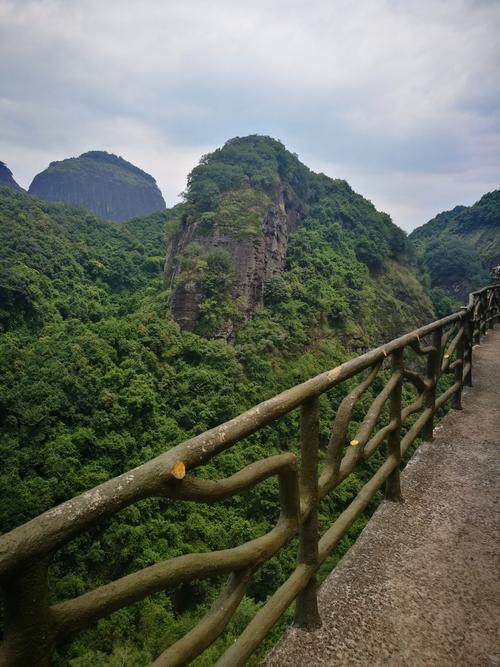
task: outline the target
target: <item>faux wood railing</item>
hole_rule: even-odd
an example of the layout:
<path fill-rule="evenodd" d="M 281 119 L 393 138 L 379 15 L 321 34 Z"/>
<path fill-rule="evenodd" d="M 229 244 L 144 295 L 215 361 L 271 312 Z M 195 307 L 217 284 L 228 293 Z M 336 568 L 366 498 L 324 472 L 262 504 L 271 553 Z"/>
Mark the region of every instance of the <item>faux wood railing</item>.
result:
<path fill-rule="evenodd" d="M 227 422 L 178 445 L 153 460 L 52 509 L 0 538 L 0 578 L 5 614 L 4 640 L 0 650 L 0 665 L 11 667 L 49 666 L 54 648 L 73 634 L 106 615 L 175 584 L 227 573 L 230 577 L 218 599 L 198 625 L 160 655 L 153 663 L 155 667 L 185 665 L 202 652 L 223 632 L 241 600 L 254 571 L 298 533 L 300 541 L 297 568 L 264 605 L 235 642 L 216 663 L 220 667 L 242 666 L 290 604 L 296 599 L 295 622 L 306 629 L 319 625 L 316 595 L 316 571 L 385 481 L 387 500 L 400 500 L 400 459 L 419 435 L 432 440 L 434 414 L 451 398 L 455 409 L 460 409 L 462 386 L 472 384 L 472 348 L 500 318 L 500 285 L 489 286 L 470 295 L 469 304 L 456 313 L 396 339 L 275 396 Z M 237 547 L 209 553 L 188 554 L 152 565 L 73 599 L 48 606 L 48 565 L 54 553 L 87 529 L 133 503 L 150 496 L 211 503 L 239 493 L 274 475 L 279 481 L 281 516 L 272 531 Z M 293 453 L 281 453 L 253 463 L 228 478 L 214 481 L 197 479 L 191 472 L 234 444 L 296 408 L 300 409 L 301 466 Z M 327 531 L 318 538 L 318 503 L 369 457 L 386 441 L 386 460 Z M 344 397 L 337 410 L 321 473 L 318 469 L 319 429 L 319 397 L 329 389 L 367 370 L 357 386 Z M 382 390 L 374 398 L 355 437 L 348 442 L 347 431 L 355 404 L 383 369 L 390 372 Z M 414 402 L 402 406 L 402 383 L 409 383 L 414 389 Z M 452 384 L 439 395 L 438 380 L 444 374 L 452 374 Z M 425 359 L 426 372 L 415 370 L 418 365 L 408 354 Z M 387 403 L 389 415 L 382 427 L 379 420 Z"/>

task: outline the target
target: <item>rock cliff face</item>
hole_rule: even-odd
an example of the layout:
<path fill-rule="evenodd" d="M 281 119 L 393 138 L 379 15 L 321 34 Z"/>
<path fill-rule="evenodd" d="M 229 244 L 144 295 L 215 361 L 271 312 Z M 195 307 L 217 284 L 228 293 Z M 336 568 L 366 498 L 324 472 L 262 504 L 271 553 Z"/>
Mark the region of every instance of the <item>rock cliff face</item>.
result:
<path fill-rule="evenodd" d="M 184 260 L 194 244 L 199 257 L 208 256 L 212 250 L 221 250 L 230 260 L 230 286 L 231 298 L 239 302 L 241 314 L 244 319 L 248 318 L 258 306 L 263 304 L 264 289 L 267 281 L 283 270 L 287 249 L 289 233 L 295 230 L 304 214 L 301 202 L 285 189 L 280 189 L 278 197 L 260 212 L 252 227 L 245 232 L 235 229 L 230 229 L 214 215 L 208 228 L 204 218 L 193 221 L 184 220 L 169 247 L 165 267 L 165 283 L 172 291 L 170 306 L 173 317 L 180 324 L 182 329 L 192 331 L 200 318 L 200 306 L 207 296 L 207 287 L 203 271 L 192 272 Z M 215 334 L 221 338 L 232 338 L 233 323 L 226 320 Z"/>
<path fill-rule="evenodd" d="M 25 191 L 21 186 L 20 187 L 14 179 L 10 170 L 4 162 L 0 161 L 0 186 L 6 186 L 11 188 L 17 191 Z"/>
<path fill-rule="evenodd" d="M 101 217 L 116 221 L 121 221 L 137 216 L 145 215 L 165 208 L 165 202 L 154 178 L 120 157 L 101 151 L 92 151 L 83 154 L 79 157 L 51 163 L 48 168 L 35 177 L 29 189 L 29 193 L 46 200 L 55 200 L 80 205 Z"/>

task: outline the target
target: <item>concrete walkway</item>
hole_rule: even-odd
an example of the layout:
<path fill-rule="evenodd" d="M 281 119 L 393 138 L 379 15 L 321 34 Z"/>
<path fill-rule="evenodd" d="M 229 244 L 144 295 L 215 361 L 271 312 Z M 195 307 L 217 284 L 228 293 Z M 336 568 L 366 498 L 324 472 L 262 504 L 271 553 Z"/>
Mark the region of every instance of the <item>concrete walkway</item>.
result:
<path fill-rule="evenodd" d="M 500 666 L 500 478 L 499 471 L 500 433 L 500 330 L 497 326 L 474 351 L 473 388 L 465 391 L 462 411 L 451 411 L 436 430 L 434 442 L 423 444 L 408 465 L 402 477 L 404 504 L 383 502 L 358 540 L 323 584 L 320 593 L 320 610 L 324 626 L 311 634 L 292 627 L 267 659 L 266 667 L 308 666 L 467 667 Z"/>

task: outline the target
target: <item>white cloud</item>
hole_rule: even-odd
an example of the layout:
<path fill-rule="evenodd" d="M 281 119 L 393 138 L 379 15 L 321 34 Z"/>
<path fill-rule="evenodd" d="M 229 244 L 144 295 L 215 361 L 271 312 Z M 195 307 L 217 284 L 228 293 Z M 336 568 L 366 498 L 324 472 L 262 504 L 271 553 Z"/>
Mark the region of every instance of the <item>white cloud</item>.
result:
<path fill-rule="evenodd" d="M 362 187 L 354 186 L 388 211 L 404 227 L 426 221 L 418 217 L 430 210 L 420 202 L 426 200 L 438 210 L 463 200 L 463 191 L 477 190 L 476 198 L 495 182 L 500 187 L 497 156 L 500 143 L 500 84 L 497 72 L 500 59 L 500 4 L 462 0 L 366 0 L 354 4 L 345 0 L 314 0 L 306 5 L 298 0 L 259 0 L 251 4 L 240 0 L 150 0 L 139 3 L 125 0 L 0 0 L 0 156 L 24 184 L 50 161 L 96 147 L 117 152 L 154 175 L 169 200 L 183 188 L 186 176 L 201 155 L 232 136 L 257 132 L 278 136 L 310 164 L 334 164 L 337 176 L 358 181 Z"/>

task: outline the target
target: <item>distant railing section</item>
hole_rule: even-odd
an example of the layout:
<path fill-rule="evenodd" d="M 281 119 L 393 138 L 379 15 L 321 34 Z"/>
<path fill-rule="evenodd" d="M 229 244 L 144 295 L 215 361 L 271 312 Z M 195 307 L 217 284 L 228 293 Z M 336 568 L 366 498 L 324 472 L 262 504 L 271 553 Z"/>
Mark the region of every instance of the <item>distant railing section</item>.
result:
<path fill-rule="evenodd" d="M 385 481 L 385 499 L 400 500 L 400 459 L 419 435 L 432 440 L 435 411 L 452 398 L 455 409 L 461 409 L 462 386 L 472 384 L 473 362 L 472 349 L 500 318 L 500 284 L 471 293 L 468 304 L 462 310 L 396 339 L 275 396 L 227 422 L 178 445 L 153 460 L 52 509 L 0 538 L 0 579 L 5 609 L 5 636 L 0 651 L 0 665 L 14 667 L 49 665 L 54 648 L 73 634 L 106 615 L 178 583 L 227 573 L 229 577 L 222 593 L 198 625 L 160 655 L 153 664 L 157 667 L 185 665 L 199 655 L 224 631 L 243 596 L 254 571 L 277 552 L 296 534 L 300 536 L 297 568 L 262 607 L 236 641 L 217 662 L 218 667 L 242 666 L 290 604 L 296 599 L 295 623 L 306 629 L 319 626 L 316 574 L 319 567 Z M 188 554 L 152 565 L 73 599 L 50 606 L 48 600 L 48 564 L 54 553 L 81 533 L 130 504 L 151 496 L 210 503 L 235 495 L 274 475 L 278 477 L 281 514 L 276 526 L 266 534 L 234 548 L 208 553 Z M 227 479 L 201 481 L 189 473 L 222 451 L 298 407 L 300 411 L 301 466 L 291 451 L 252 463 Z M 318 536 L 318 507 L 320 500 L 333 491 L 360 463 L 370 458 L 383 442 L 387 442 L 385 461 L 323 536 Z M 341 402 L 336 413 L 322 471 L 318 472 L 319 428 L 319 397 L 329 389 L 364 371 L 368 372 Z M 355 437 L 348 442 L 348 427 L 355 404 L 383 369 L 389 368 L 389 376 L 382 389 L 373 400 Z M 402 387 L 405 382 L 413 386 L 415 399 L 410 405 L 402 405 Z M 438 379 L 444 374 L 452 374 L 452 385 L 438 395 Z M 417 371 L 418 363 L 408 354 L 424 360 L 426 371 Z M 389 408 L 385 425 L 380 427 L 380 415 Z M 404 435 L 401 427 L 411 415 L 416 415 L 406 427 Z"/>

